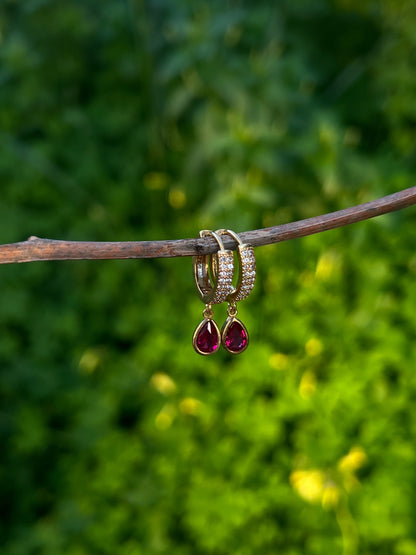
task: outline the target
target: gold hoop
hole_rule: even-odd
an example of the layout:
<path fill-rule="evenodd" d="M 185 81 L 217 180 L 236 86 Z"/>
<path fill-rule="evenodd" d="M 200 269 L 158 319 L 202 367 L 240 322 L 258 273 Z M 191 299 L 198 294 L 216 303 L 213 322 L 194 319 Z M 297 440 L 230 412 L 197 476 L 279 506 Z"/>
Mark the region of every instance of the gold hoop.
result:
<path fill-rule="evenodd" d="M 215 232 L 219 236 L 228 234 L 235 239 L 238 244 L 237 247 L 237 253 L 239 265 L 239 275 L 236 287 L 232 289 L 227 299 L 230 302 L 236 302 L 247 298 L 253 289 L 256 277 L 256 265 L 253 246 L 246 244 L 244 244 L 236 233 L 231 230 L 225 229 L 220 229 Z"/>
<path fill-rule="evenodd" d="M 211 236 L 215 238 L 220 248 L 217 252 L 211 255 L 198 255 L 193 258 L 193 270 L 196 287 L 201 300 L 207 305 L 221 303 L 226 300 L 233 289 L 232 282 L 234 267 L 233 253 L 229 250 L 225 250 L 223 243 L 218 234 L 210 230 L 201 230 L 199 233 L 200 237 Z"/>

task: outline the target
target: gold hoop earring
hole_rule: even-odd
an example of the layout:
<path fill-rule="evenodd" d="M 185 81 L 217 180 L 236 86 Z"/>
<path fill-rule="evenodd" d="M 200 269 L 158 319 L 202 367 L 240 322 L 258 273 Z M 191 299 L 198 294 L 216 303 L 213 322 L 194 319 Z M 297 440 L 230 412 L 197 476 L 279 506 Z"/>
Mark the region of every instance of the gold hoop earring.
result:
<path fill-rule="evenodd" d="M 229 304 L 227 312 L 228 317 L 221 330 L 221 338 L 224 348 L 232 354 L 240 354 L 247 348 L 249 341 L 249 336 L 246 328 L 239 318 L 237 318 L 237 302 L 248 297 L 254 286 L 256 275 L 256 266 L 253 246 L 243 243 L 237 234 L 230 230 L 224 229 L 216 230 L 217 235 L 223 235 L 227 234 L 234 238 L 237 242 L 237 253 L 239 264 L 239 275 L 236 287 L 232 289 L 227 298 Z"/>
<path fill-rule="evenodd" d="M 232 251 L 225 250 L 223 243 L 219 235 L 210 230 L 200 230 L 199 237 L 211 236 L 215 238 L 220 248 L 217 252 L 211 255 L 198 255 L 193 258 L 193 269 L 194 279 L 200 299 L 206 304 L 203 314 L 204 318 L 197 327 L 193 335 L 193 346 L 196 352 L 202 355 L 210 355 L 217 351 L 221 342 L 221 335 L 217 324 L 213 319 L 213 314 L 212 305 L 225 301 L 233 289 L 232 282 L 234 267 L 233 255 Z"/>
<path fill-rule="evenodd" d="M 225 235 L 229 235 L 234 238 L 237 243 L 237 254 L 239 266 L 239 275 L 237 285 L 231 292 L 228 297 L 228 300 L 235 302 L 243 300 L 248 297 L 254 287 L 256 276 L 256 265 L 253 247 L 248 244 L 244 244 L 236 233 L 231 230 L 225 229 L 220 229 L 215 232 L 218 236 Z"/>

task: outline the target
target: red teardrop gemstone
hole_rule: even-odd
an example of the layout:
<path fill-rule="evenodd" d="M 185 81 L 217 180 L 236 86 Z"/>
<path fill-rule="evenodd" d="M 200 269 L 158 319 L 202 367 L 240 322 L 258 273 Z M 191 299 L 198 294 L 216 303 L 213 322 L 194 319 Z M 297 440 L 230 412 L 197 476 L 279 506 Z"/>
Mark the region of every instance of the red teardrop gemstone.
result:
<path fill-rule="evenodd" d="M 225 331 L 224 343 L 228 351 L 235 354 L 239 354 L 247 347 L 248 343 L 248 335 L 246 330 L 242 323 L 238 319 L 234 319 L 228 326 Z"/>
<path fill-rule="evenodd" d="M 195 339 L 195 343 L 197 351 L 201 353 L 206 355 L 214 353 L 218 348 L 220 344 L 220 335 L 217 326 L 212 322 L 214 321 L 208 319 L 200 326 Z"/>

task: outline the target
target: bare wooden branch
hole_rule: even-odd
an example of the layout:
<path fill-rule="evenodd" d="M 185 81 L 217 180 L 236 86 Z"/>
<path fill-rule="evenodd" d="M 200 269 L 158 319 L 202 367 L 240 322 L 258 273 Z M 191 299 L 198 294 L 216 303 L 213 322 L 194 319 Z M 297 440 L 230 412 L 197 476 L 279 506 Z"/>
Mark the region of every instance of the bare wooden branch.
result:
<path fill-rule="evenodd" d="M 107 242 L 93 242 L 65 241 L 44 239 L 32 236 L 26 241 L 12 244 L 0 245 L 0 264 L 53 260 L 110 259 L 125 259 L 179 257 L 213 253 L 218 249 L 218 245 L 214 239 L 210 237 L 191 239 L 152 241 Z M 239 233 L 243 241 L 256 247 L 280 242 L 321 232 L 361 221 L 404 208 L 416 204 L 416 186 L 369 202 L 331 213 L 295 222 L 262 229 Z M 223 236 L 224 243 L 227 248 L 235 248 L 235 243 L 229 236 Z"/>

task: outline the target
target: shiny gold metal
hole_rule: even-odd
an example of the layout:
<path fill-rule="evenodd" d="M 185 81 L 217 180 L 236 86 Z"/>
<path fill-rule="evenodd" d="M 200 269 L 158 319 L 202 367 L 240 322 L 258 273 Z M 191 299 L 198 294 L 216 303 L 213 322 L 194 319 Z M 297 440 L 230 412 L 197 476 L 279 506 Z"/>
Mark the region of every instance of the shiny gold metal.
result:
<path fill-rule="evenodd" d="M 219 235 L 210 230 L 200 230 L 199 237 L 209 236 L 213 236 L 219 244 L 220 250 L 211 255 L 200 255 L 193 257 L 193 270 L 196 287 L 201 300 L 207 305 L 223 303 L 233 290 L 232 282 L 234 267 L 234 261 L 232 251 L 224 249 L 224 245 Z"/>
<path fill-rule="evenodd" d="M 253 289 L 256 277 L 256 265 L 253 247 L 247 244 L 243 244 L 238 235 L 231 230 L 225 229 L 220 229 L 215 232 L 219 236 L 228 234 L 236 240 L 238 244 L 236 252 L 237 252 L 239 267 L 239 275 L 237 285 L 230 293 L 227 300 L 231 302 L 236 302 L 247 298 Z"/>

